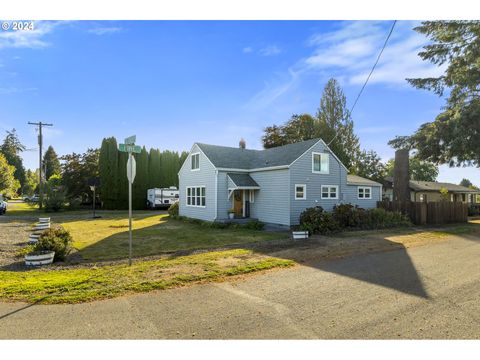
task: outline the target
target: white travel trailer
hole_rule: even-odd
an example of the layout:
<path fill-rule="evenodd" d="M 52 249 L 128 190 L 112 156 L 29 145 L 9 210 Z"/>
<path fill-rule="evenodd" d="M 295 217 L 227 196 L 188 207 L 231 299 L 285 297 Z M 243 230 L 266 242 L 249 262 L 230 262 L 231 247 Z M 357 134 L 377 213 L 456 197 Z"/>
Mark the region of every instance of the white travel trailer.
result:
<path fill-rule="evenodd" d="M 174 186 L 167 188 L 155 188 L 147 190 L 147 207 L 151 209 L 160 208 L 168 208 L 172 204 L 179 200 L 179 190 Z"/>

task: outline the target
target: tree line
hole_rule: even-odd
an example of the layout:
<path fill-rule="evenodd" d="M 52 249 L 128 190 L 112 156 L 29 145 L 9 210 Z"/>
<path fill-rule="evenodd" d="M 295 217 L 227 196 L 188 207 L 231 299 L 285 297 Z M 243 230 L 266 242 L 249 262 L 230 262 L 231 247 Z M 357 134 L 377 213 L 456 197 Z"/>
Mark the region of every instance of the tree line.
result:
<path fill-rule="evenodd" d="M 294 114 L 285 124 L 265 127 L 262 139 L 264 148 L 270 148 L 321 137 L 325 142 L 351 173 L 380 182 L 383 182 L 386 177 L 393 176 L 394 159 L 390 159 L 385 164 L 374 150 L 361 149 L 359 139 L 354 130 L 354 124 L 350 112 L 347 108 L 347 101 L 342 89 L 336 79 L 330 79 L 324 87 L 319 107 L 315 115 L 306 113 L 298 115 Z M 410 174 L 412 180 L 429 181 L 435 181 L 438 175 L 438 167 L 433 163 L 421 160 L 413 155 L 410 159 Z"/>
<path fill-rule="evenodd" d="M 83 153 L 74 153 L 58 156 L 51 144 L 46 150 L 42 160 L 44 188 L 46 194 L 55 194 L 55 208 L 68 206 L 73 207 L 83 204 L 91 204 L 93 195 L 88 183 L 93 179 L 100 179 L 100 186 L 97 190 L 97 202 L 101 202 L 106 209 L 126 209 L 128 205 L 128 184 L 126 176 L 127 153 L 117 151 L 117 140 L 113 137 L 103 139 L 100 149 L 90 148 Z M 178 186 L 178 171 L 189 153 L 151 148 L 148 152 L 144 146 L 140 154 L 135 154 L 137 172 L 133 187 L 133 205 L 135 209 L 143 209 L 146 205 L 146 194 L 148 188 Z M 26 148 L 19 139 L 15 129 L 9 131 L 0 147 L 0 194 L 10 198 L 21 195 L 28 196 L 39 193 L 39 170 L 24 169 L 21 154 Z"/>
<path fill-rule="evenodd" d="M 134 209 L 144 209 L 146 206 L 146 199 L 147 189 L 152 188 L 158 188 L 174 186 L 178 187 L 178 171 L 189 154 L 185 151 L 180 153 L 175 151 L 166 150 L 162 151 L 153 148 L 148 151 L 144 146 L 139 154 L 134 154 L 136 165 L 136 174 L 132 189 L 133 203 L 132 205 Z M 98 165 L 100 184 L 100 195 L 105 209 L 124 209 L 128 208 L 128 181 L 126 175 L 126 170 L 128 158 L 128 153 L 118 151 L 118 143 L 114 137 L 108 137 L 103 139 L 99 154 L 99 165 Z"/>

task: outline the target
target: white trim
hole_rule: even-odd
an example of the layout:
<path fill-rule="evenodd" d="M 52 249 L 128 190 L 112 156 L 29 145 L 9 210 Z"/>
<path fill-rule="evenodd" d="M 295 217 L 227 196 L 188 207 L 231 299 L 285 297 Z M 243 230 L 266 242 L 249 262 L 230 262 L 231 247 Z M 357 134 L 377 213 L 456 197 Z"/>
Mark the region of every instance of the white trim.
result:
<path fill-rule="evenodd" d="M 373 190 L 371 186 L 357 186 L 357 199 L 364 200 L 370 200 L 373 198 L 372 195 L 372 190 Z M 369 197 L 365 197 L 365 189 L 369 189 Z M 361 188 L 363 191 L 363 197 L 360 197 L 359 194 Z"/>
<path fill-rule="evenodd" d="M 307 198 L 306 192 L 307 190 L 307 185 L 305 184 L 295 184 L 294 191 L 294 199 L 297 200 L 306 200 Z M 303 187 L 303 197 L 301 198 L 297 197 L 297 187 Z"/>
<path fill-rule="evenodd" d="M 320 198 L 323 200 L 338 200 L 339 198 L 339 186 L 337 185 L 330 185 L 324 184 L 326 185 L 321 185 Z M 336 197 L 330 197 L 330 188 L 332 187 L 336 188 Z M 323 197 L 323 187 L 328 187 L 328 197 Z"/>
<path fill-rule="evenodd" d="M 312 173 L 317 174 L 330 174 L 329 169 L 330 171 L 329 155 L 328 153 L 322 152 L 312 152 L 311 155 Z M 323 161 L 322 157 L 326 155 L 328 158 L 328 171 L 318 171 L 314 170 L 314 159 L 315 155 L 320 155 L 320 168 Z"/>
<path fill-rule="evenodd" d="M 250 189 L 249 192 L 249 200 L 250 204 L 254 203 L 255 202 L 255 198 L 254 189 Z"/>
<path fill-rule="evenodd" d="M 219 167 L 218 169 L 219 171 L 232 172 L 240 172 L 245 173 L 263 171 L 268 171 L 284 169 L 288 169 L 290 167 L 287 165 L 282 165 L 280 166 L 276 166 L 260 168 L 247 169 L 229 168 L 225 168 Z"/>
<path fill-rule="evenodd" d="M 206 208 L 206 201 L 207 197 L 206 186 L 204 185 L 189 185 L 191 186 L 186 186 L 185 193 L 185 206 L 187 207 Z M 188 204 L 188 188 L 204 188 L 205 190 L 205 205 L 194 205 Z M 200 199 L 202 199 L 202 196 L 200 191 Z M 195 199 L 197 196 L 198 195 L 195 195 Z M 192 198 L 192 195 L 189 197 Z"/>
<path fill-rule="evenodd" d="M 196 153 L 192 153 L 189 155 L 190 159 L 190 171 L 200 171 L 200 152 L 194 152 Z M 192 166 L 193 157 L 198 155 L 198 168 L 193 169 Z"/>
<path fill-rule="evenodd" d="M 239 186 L 232 188 L 228 188 L 228 190 L 260 190 L 260 187 L 250 186 Z"/>
<path fill-rule="evenodd" d="M 186 164 L 187 164 L 191 154 L 195 146 L 196 146 L 200 153 L 203 154 L 208 161 L 212 166 L 213 168 L 217 169 L 203 151 L 198 144 L 199 143 L 194 143 L 191 148 L 191 149 L 186 158 L 179 171 L 177 175 L 182 171 L 185 165 Z"/>
<path fill-rule="evenodd" d="M 343 166 L 347 173 L 348 175 L 348 170 L 346 167 L 324 141 L 324 140 L 320 138 L 320 139 L 309 148 L 296 159 L 290 164 L 287 166 L 290 167 L 299 159 L 307 153 L 313 148 L 320 142 L 322 142 L 328 152 L 333 155 L 334 158 L 338 161 L 341 166 Z"/>
<path fill-rule="evenodd" d="M 243 194 L 242 195 L 242 217 L 245 218 L 246 216 L 246 205 L 245 207 L 246 201 L 246 190 L 242 190 Z"/>
<path fill-rule="evenodd" d="M 219 170 L 215 169 L 215 194 L 214 199 L 215 197 L 215 206 L 214 204 L 215 211 L 215 215 L 214 220 L 216 220 L 218 216 L 218 171 Z"/>

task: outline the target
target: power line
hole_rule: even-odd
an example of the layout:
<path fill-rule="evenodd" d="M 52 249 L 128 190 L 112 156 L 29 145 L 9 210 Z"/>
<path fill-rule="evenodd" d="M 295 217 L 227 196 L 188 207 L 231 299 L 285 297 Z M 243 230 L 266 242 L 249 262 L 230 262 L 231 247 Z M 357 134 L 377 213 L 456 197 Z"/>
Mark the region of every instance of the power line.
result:
<path fill-rule="evenodd" d="M 392 34 L 397 21 L 398 20 L 394 20 L 392 25 L 383 45 L 371 70 L 366 79 L 355 100 L 349 112 L 350 116 L 351 115 L 355 107 L 365 88 L 378 63 L 381 57 Z M 331 144 L 338 134 L 338 131 L 337 133 L 327 145 L 328 146 Z"/>

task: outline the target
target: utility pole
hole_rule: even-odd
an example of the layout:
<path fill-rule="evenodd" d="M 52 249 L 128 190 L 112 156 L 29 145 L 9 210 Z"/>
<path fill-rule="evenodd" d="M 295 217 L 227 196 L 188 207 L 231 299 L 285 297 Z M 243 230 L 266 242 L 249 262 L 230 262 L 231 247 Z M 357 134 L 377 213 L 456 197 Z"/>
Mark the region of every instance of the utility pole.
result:
<path fill-rule="evenodd" d="M 45 126 L 53 126 L 53 124 L 49 124 L 40 122 L 36 123 L 28 122 L 29 125 L 33 125 L 38 126 L 39 130 L 38 140 L 39 148 L 39 208 L 42 209 L 43 204 L 43 178 L 42 174 L 43 170 L 42 161 L 42 148 L 43 144 L 42 127 Z"/>

